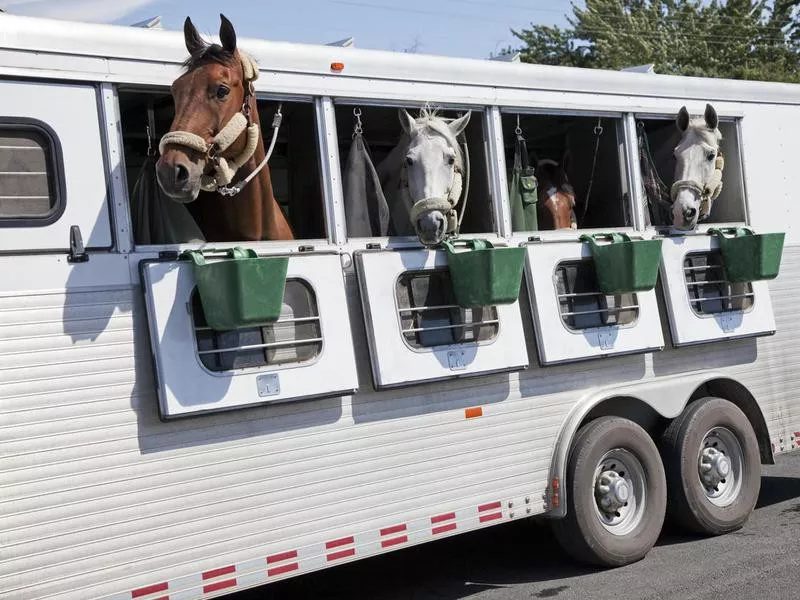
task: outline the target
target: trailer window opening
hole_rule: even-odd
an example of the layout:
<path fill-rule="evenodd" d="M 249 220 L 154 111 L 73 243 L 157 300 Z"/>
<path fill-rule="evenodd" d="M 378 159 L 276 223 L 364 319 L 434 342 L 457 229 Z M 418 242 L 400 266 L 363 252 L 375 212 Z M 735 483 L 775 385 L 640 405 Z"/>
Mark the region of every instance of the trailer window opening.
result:
<path fill-rule="evenodd" d="M 149 214 L 132 205 L 134 236 L 137 244 L 155 244 L 188 243 L 189 239 L 175 241 L 175 236 L 185 235 L 179 227 L 172 227 L 173 234 L 165 241 L 161 238 L 171 230 L 162 226 L 164 221 L 174 218 L 174 212 L 188 210 L 190 217 L 189 228 L 194 223 L 207 241 L 228 242 L 249 241 L 230 234 L 222 235 L 227 239 L 210 239 L 208 233 L 214 220 L 214 230 L 220 231 L 215 218 L 204 203 L 219 200 L 215 198 L 206 200 L 202 191 L 199 200 L 183 204 L 172 201 L 158 188 L 153 163 L 158 157 L 158 144 L 160 139 L 170 128 L 174 115 L 174 106 L 171 94 L 122 90 L 119 95 L 126 174 L 132 203 L 140 202 L 143 189 L 149 199 L 145 204 Z M 318 149 L 316 116 L 313 103 L 309 101 L 281 101 L 283 118 L 273 154 L 267 166 L 275 199 L 286 218 L 296 239 L 326 239 L 322 181 Z M 257 102 L 264 148 L 268 148 L 272 135 L 271 125 L 279 102 L 261 99 Z M 154 131 L 149 142 L 155 155 L 149 163 L 147 128 L 150 123 Z M 246 192 L 242 192 L 234 199 L 226 198 L 225 202 L 241 204 Z M 257 178 L 248 185 L 259 185 Z M 168 203 L 178 204 L 178 208 Z"/>
<path fill-rule="evenodd" d="M 707 252 L 689 253 L 684 260 L 684 277 L 689 299 L 689 303 L 693 312 L 698 315 L 708 315 L 749 310 L 753 307 L 755 299 L 751 283 L 732 283 L 725 280 L 722 256 L 718 251 Z"/>
<path fill-rule="evenodd" d="M 499 321 L 496 307 L 480 307 L 465 309 L 458 306 L 453 295 L 449 272 L 445 269 L 430 270 L 405 272 L 398 278 L 396 286 L 396 298 L 402 334 L 405 340 L 412 348 L 416 349 L 447 345 L 481 342 L 490 342 L 496 338 L 499 330 Z"/>
<path fill-rule="evenodd" d="M 577 331 L 601 327 L 631 325 L 637 321 L 639 314 L 638 298 L 635 293 L 608 295 L 599 292 L 594 264 L 591 259 L 575 261 L 566 261 L 558 264 L 555 273 L 555 282 L 560 314 L 564 325 L 570 330 Z"/>
<path fill-rule="evenodd" d="M 337 103 L 335 107 L 336 123 L 349 238 L 416 235 L 401 191 L 406 155 L 399 146 L 404 137 L 399 108 L 386 106 Z M 436 110 L 436 115 L 448 119 L 455 119 L 469 111 L 471 115 L 460 142 L 466 141 L 469 175 L 469 189 L 465 200 L 463 192 L 455 208 L 459 216 L 463 214 L 461 233 L 496 233 L 484 131 L 485 112 L 479 109 L 453 110 L 444 108 Z M 357 119 L 353 111 L 358 112 L 367 156 L 353 137 Z M 420 114 L 419 104 L 405 107 L 412 118 Z M 379 217 L 380 210 L 388 211 L 388 221 Z M 462 175 L 462 190 L 466 190 L 466 177 Z M 371 176 L 372 167 L 377 177 Z"/>
<path fill-rule="evenodd" d="M 0 117 L 0 226 L 44 226 L 56 221 L 65 208 L 65 201 L 63 169 L 59 143 L 54 133 L 43 123 L 26 119 L 4 119 Z"/>
<path fill-rule="evenodd" d="M 627 187 L 627 166 L 621 158 L 625 156 L 621 117 L 600 117 L 588 115 L 557 115 L 517 113 L 503 110 L 502 125 L 512 224 L 512 229 L 517 232 L 578 228 L 632 227 L 630 199 Z"/>
<path fill-rule="evenodd" d="M 321 353 L 323 344 L 319 313 L 314 291 L 306 282 L 296 279 L 287 279 L 281 315 L 276 322 L 263 327 L 247 328 L 223 332 L 214 331 L 207 325 L 198 292 L 193 292 L 191 302 L 198 356 L 202 364 L 211 371 L 221 372 L 260 367 L 295 366 L 311 362 Z"/>
<path fill-rule="evenodd" d="M 647 201 L 645 213 L 650 225 L 659 227 L 672 225 L 672 217 L 669 207 L 670 199 L 670 190 L 675 179 L 675 162 L 674 151 L 681 138 L 681 133 L 672 117 L 637 119 L 637 137 L 643 132 L 646 137 L 646 148 L 649 152 L 657 175 L 663 186 L 656 184 L 648 174 L 651 169 L 643 160 L 641 165 L 644 187 L 644 194 Z M 722 172 L 722 189 L 719 196 L 713 201 L 710 212 L 707 218 L 699 222 L 700 225 L 720 223 L 743 223 L 747 221 L 742 159 L 740 153 L 739 129 L 737 119 L 720 118 L 718 128 L 722 136 L 720 150 L 724 159 L 724 168 Z"/>

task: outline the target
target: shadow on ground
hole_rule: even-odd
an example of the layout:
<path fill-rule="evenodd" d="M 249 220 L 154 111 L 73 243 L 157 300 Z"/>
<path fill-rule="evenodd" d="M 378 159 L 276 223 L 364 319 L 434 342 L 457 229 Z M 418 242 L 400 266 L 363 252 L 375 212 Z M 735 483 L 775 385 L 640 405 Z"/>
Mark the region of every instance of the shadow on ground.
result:
<path fill-rule="evenodd" d="M 530 597 L 535 598 L 555 598 L 570 589 L 570 578 L 591 574 L 601 570 L 575 564 L 560 548 L 545 521 L 531 519 L 507 524 L 434 542 L 285 581 L 262 588 L 243 592 L 230 596 L 234 600 L 295 600 L 311 598 L 318 600 L 396 600 L 461 600 L 489 590 L 527 583 L 548 584 Z M 757 509 L 800 498 L 800 478 L 763 476 Z M 665 546 L 695 542 L 703 537 L 686 534 L 667 522 L 658 545 Z M 800 501 L 782 512 L 800 513 Z"/>

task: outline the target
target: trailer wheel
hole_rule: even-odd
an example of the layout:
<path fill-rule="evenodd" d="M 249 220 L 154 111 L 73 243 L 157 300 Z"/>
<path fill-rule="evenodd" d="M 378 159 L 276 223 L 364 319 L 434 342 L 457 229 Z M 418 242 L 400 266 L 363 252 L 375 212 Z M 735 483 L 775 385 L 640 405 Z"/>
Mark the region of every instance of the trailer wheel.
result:
<path fill-rule="evenodd" d="M 760 490 L 760 457 L 757 438 L 749 421 L 742 411 L 729 401 L 719 398 L 707 397 L 693 403 L 671 423 L 662 436 L 661 449 L 667 476 L 670 519 L 691 532 L 715 535 L 727 533 L 741 528 L 754 509 Z"/>
<path fill-rule="evenodd" d="M 616 417 L 601 417 L 581 428 L 572 445 L 567 469 L 566 496 L 566 517 L 553 523 L 554 534 L 566 552 L 579 561 L 602 566 L 620 566 L 634 562 L 644 557 L 657 541 L 664 521 L 666 506 L 666 487 L 664 469 L 655 443 L 643 429 L 631 421 Z"/>

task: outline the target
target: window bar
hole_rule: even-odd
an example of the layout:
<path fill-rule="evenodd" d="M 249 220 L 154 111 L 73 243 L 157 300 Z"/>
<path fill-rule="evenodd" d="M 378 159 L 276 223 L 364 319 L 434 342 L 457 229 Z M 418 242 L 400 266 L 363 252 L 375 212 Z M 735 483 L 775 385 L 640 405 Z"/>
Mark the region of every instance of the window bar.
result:
<path fill-rule="evenodd" d="M 577 316 L 595 314 L 605 314 L 616 313 L 628 310 L 635 310 L 639 308 L 639 305 L 632 305 L 630 306 L 624 306 L 612 308 L 608 308 L 591 310 L 568 312 L 562 313 L 562 317 L 573 316 Z"/>
<path fill-rule="evenodd" d="M 480 327 L 490 325 L 495 325 L 499 324 L 499 320 L 479 321 L 468 323 L 428 327 L 404 329 L 402 331 L 403 334 L 448 330 L 457 329 L 464 329 L 476 327 Z"/>
<path fill-rule="evenodd" d="M 701 298 L 697 299 L 690 299 L 690 302 L 695 303 L 720 302 L 720 301 L 736 299 L 747 298 L 754 298 L 754 293 L 746 293 L 748 294 L 728 295 L 722 295 L 714 297 Z"/>
<path fill-rule="evenodd" d="M 244 346 L 240 346 L 210 350 L 198 351 L 198 355 L 208 355 L 235 352 L 241 352 L 265 349 L 287 347 L 312 344 L 323 342 L 322 338 L 310 338 L 305 340 L 295 340 L 283 342 L 278 342 Z"/>
<path fill-rule="evenodd" d="M 298 324 L 315 322 L 319 322 L 320 318 L 316 316 L 314 317 L 310 317 L 287 319 L 280 320 L 269 323 L 269 325 L 290 324 Z M 204 326 L 197 326 L 194 331 L 213 331 L 212 327 Z M 266 326 L 252 326 L 244 329 L 259 329 Z"/>
<path fill-rule="evenodd" d="M 435 305 L 433 306 L 424 306 L 409 308 L 402 308 L 397 311 L 400 313 L 409 313 L 429 311 L 440 310 L 453 309 L 457 309 L 462 308 L 458 305 Z"/>

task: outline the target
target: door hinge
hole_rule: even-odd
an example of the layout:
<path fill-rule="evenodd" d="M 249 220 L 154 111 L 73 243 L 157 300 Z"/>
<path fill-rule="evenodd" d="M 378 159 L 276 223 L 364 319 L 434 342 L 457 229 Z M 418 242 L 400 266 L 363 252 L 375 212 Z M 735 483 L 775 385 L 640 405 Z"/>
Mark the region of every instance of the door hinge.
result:
<path fill-rule="evenodd" d="M 70 229 L 70 251 L 68 257 L 68 263 L 83 263 L 89 261 L 89 257 L 85 250 L 81 232 L 79 226 L 73 225 Z"/>

